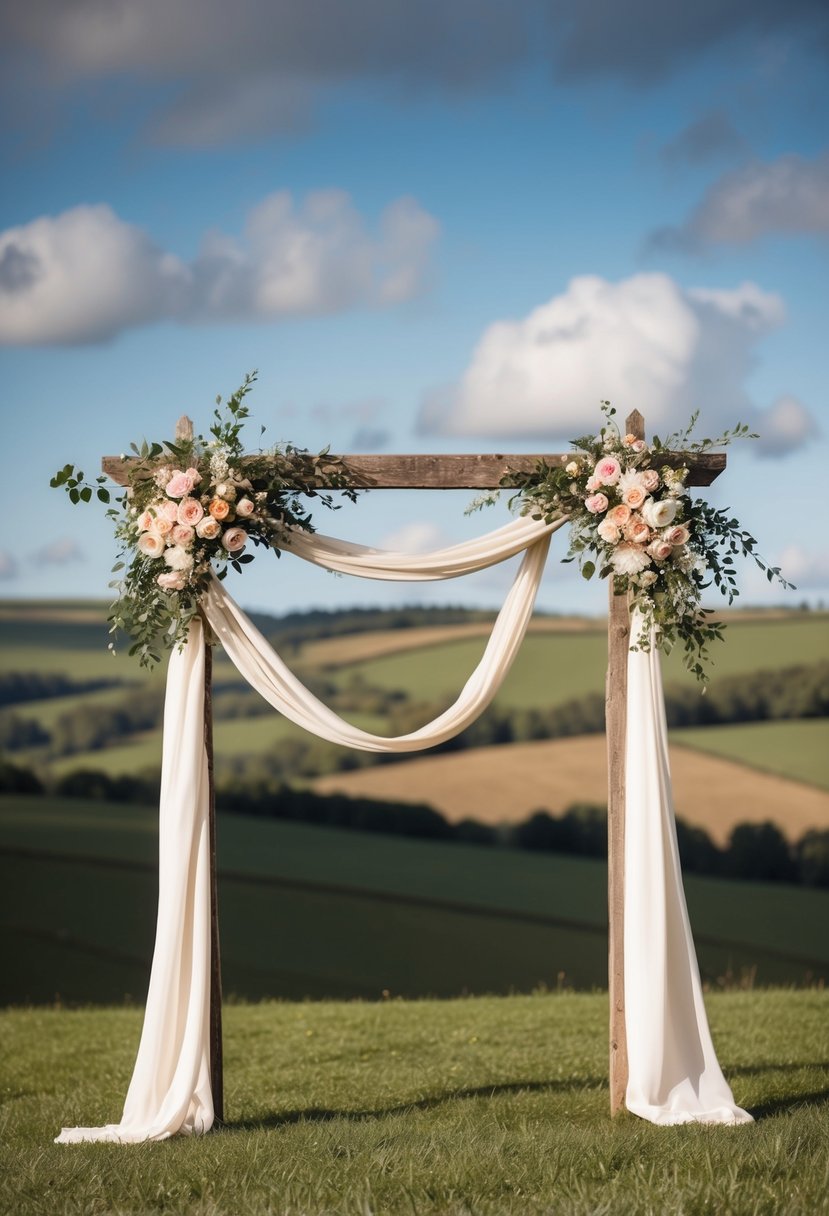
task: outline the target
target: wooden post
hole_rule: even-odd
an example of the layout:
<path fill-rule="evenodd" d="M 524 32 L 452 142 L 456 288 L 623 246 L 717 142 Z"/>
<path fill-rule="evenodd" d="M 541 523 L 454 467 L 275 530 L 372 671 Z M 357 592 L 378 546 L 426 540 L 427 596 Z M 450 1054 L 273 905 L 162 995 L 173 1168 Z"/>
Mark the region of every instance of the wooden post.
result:
<path fill-rule="evenodd" d="M 204 741 L 207 761 L 210 888 L 210 914 L 211 936 L 210 1025 L 209 1029 L 211 1086 L 215 1120 L 219 1123 L 224 1122 L 223 1083 L 222 999 L 217 888 L 216 826 L 212 705 L 212 650 L 209 626 L 206 619 L 202 617 L 205 650 L 204 685 Z M 193 438 L 194 428 L 190 418 L 184 414 L 177 422 L 175 434 L 177 440 Z"/>
<path fill-rule="evenodd" d="M 608 641 L 608 661 L 606 683 L 606 731 L 608 774 L 608 898 L 609 1076 L 611 1116 L 623 1110 L 628 1077 L 628 1060 L 625 1021 L 624 954 L 625 814 L 625 756 L 627 713 L 627 667 L 630 638 L 630 618 L 627 595 L 615 595 L 612 578 L 609 589 Z M 626 418 L 626 432 L 644 439 L 644 419 L 638 410 Z"/>

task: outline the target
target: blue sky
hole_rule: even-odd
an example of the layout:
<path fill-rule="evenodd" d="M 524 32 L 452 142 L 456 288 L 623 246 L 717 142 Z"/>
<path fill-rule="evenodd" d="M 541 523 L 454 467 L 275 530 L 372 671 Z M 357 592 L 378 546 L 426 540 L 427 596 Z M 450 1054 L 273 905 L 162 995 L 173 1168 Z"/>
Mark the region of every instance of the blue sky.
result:
<path fill-rule="evenodd" d="M 4 390 L 5 510 L 27 521 L 0 539 L 0 596 L 105 595 L 113 549 L 106 523 L 94 509 L 74 509 L 46 483 L 67 459 L 93 471 L 101 454 L 123 451 L 132 439 L 166 437 L 182 411 L 206 428 L 215 393 L 227 393 L 255 366 L 261 378 L 251 405 L 268 438 L 343 451 L 551 451 L 598 422 L 598 401 L 609 397 L 623 414 L 638 406 L 655 428 L 672 430 L 699 406 L 702 434 L 747 420 L 764 436 L 754 449 L 734 450 L 714 497 L 730 504 L 799 587 L 795 600 L 829 596 L 829 558 L 822 521 L 829 450 L 824 385 L 829 219 L 828 20 L 822 4 L 702 0 L 687 11 L 651 2 L 437 0 L 242 1 L 232 10 L 218 0 L 36 2 L 0 16 L 3 190 L 0 200 L 0 363 Z M 277 611 L 312 605 L 413 601 L 497 604 L 508 575 L 500 570 L 448 587 L 398 588 L 335 579 L 295 562 L 258 559 L 234 588 L 243 604 Z M 465 519 L 466 494 L 376 494 L 316 524 L 363 542 L 432 547 L 503 522 L 501 510 Z M 543 607 L 601 612 L 605 597 L 564 568 L 551 567 L 540 596 Z M 743 595 L 754 603 L 782 597 L 747 569 Z"/>

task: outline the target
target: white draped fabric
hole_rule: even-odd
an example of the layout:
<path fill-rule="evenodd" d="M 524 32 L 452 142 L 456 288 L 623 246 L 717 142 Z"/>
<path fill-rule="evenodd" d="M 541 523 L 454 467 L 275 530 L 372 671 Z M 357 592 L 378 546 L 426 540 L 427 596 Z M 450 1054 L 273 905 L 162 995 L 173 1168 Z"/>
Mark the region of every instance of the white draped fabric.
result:
<path fill-rule="evenodd" d="M 184 649 L 171 655 L 165 704 L 160 822 L 159 906 L 156 942 L 142 1037 L 121 1123 L 95 1128 L 66 1128 L 57 1143 L 102 1140 L 129 1143 L 208 1131 L 214 1116 L 209 1080 L 210 920 L 207 769 L 203 727 L 204 635 L 201 620 L 195 619 Z M 631 1067 L 628 1108 L 655 1122 L 750 1120 L 750 1116 L 735 1107 L 711 1046 L 682 891 L 673 824 L 668 770 L 657 657 L 631 654 L 632 689 L 640 688 L 639 712 L 629 713 L 628 753 L 636 758 L 637 792 L 628 798 L 626 947 L 632 960 L 626 979 Z M 531 616 L 551 535 L 565 520 L 548 525 L 523 517 L 488 535 L 426 556 L 388 553 L 315 534 L 296 533 L 289 551 L 326 568 L 367 577 L 414 581 L 458 577 L 526 551 L 481 659 L 454 704 L 431 723 L 402 737 L 388 738 L 363 731 L 338 717 L 302 685 L 216 580 L 202 602 L 206 620 L 239 671 L 281 714 L 325 739 L 364 750 L 405 752 L 432 746 L 462 731 L 489 705 L 514 661 Z M 646 912 L 638 910 L 640 885 Z"/>
<path fill-rule="evenodd" d="M 696 1122 L 733 1124 L 752 1122 L 752 1116 L 737 1106 L 721 1071 L 710 1035 L 683 888 L 675 825 L 659 650 L 652 644 L 649 652 L 629 651 L 628 670 L 626 751 L 624 945 L 625 1020 L 629 1067 L 626 1104 L 631 1112 L 657 1124 Z M 631 637 L 640 636 L 642 618 L 632 613 Z"/>

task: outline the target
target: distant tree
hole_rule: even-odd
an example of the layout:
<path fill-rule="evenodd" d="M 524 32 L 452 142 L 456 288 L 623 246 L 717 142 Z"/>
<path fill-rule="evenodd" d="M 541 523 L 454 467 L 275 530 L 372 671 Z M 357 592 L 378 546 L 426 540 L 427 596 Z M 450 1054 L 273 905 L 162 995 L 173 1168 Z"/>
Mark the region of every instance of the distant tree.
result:
<path fill-rule="evenodd" d="M 829 830 L 809 830 L 799 842 L 796 851 L 799 880 L 805 885 L 817 887 L 829 887 Z"/>
<path fill-rule="evenodd" d="M 793 881 L 796 876 L 796 869 L 788 842 L 778 827 L 769 821 L 759 824 L 744 823 L 735 827 L 730 836 L 724 859 L 725 871 L 734 877 L 766 881 Z"/>

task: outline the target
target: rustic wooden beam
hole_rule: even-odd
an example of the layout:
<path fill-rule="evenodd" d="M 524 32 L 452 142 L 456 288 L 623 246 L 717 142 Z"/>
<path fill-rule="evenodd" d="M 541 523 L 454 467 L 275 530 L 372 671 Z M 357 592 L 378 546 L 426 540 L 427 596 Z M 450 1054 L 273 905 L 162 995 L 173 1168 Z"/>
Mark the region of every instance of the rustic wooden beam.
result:
<path fill-rule="evenodd" d="M 573 452 L 552 454 L 352 454 L 339 457 L 356 486 L 374 489 L 498 489 L 506 473 L 531 473 L 542 459 L 551 466 L 562 465 L 572 458 Z M 688 485 L 709 485 L 726 467 L 725 453 L 681 454 L 665 455 L 664 464 L 673 467 L 686 466 L 690 469 Z M 127 485 L 132 458 L 105 456 L 102 461 L 102 470 L 118 484 Z"/>
<path fill-rule="evenodd" d="M 627 695 L 627 666 L 630 641 L 630 617 L 627 594 L 616 595 L 611 577 L 609 582 L 608 650 L 605 703 L 606 737 L 608 777 L 608 926 L 609 1055 L 610 1116 L 618 1114 L 624 1107 L 628 1076 L 628 1061 L 625 1019 L 624 955 L 625 822 Z M 644 418 L 635 410 L 626 420 L 626 432 L 644 439 Z"/>

